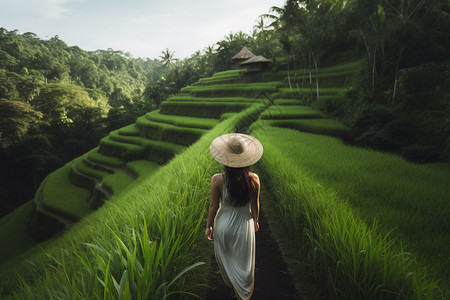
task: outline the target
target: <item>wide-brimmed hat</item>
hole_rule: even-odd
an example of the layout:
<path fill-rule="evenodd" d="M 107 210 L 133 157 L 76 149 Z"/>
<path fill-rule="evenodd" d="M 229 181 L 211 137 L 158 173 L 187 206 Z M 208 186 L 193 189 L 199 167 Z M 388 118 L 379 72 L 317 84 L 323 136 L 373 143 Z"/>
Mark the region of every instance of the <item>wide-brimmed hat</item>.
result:
<path fill-rule="evenodd" d="M 215 138 L 210 145 L 210 153 L 217 162 L 229 167 L 240 168 L 252 165 L 260 159 L 263 153 L 263 148 L 261 143 L 255 138 L 247 134 L 233 133 L 229 133 Z"/>

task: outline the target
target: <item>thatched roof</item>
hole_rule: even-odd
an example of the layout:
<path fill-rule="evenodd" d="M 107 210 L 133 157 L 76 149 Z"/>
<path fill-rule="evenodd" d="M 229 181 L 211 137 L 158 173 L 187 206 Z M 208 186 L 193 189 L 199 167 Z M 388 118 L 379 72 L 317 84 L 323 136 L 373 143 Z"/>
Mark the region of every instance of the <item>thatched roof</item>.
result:
<path fill-rule="evenodd" d="M 255 57 L 255 54 L 254 54 L 249 50 L 245 47 L 243 47 L 238 53 L 231 58 L 232 61 L 240 61 L 247 60 L 250 58 Z"/>
<path fill-rule="evenodd" d="M 259 56 L 255 56 L 251 58 L 246 60 L 239 65 L 241 66 L 246 66 L 254 64 L 266 64 L 271 63 L 271 61 L 260 55 Z"/>

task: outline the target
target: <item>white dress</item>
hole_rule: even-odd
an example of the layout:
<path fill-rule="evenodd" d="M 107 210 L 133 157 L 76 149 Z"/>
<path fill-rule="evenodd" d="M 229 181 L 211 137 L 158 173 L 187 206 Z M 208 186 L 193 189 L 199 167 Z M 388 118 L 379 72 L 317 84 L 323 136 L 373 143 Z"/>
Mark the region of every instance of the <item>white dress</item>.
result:
<path fill-rule="evenodd" d="M 250 299 L 253 292 L 254 284 L 255 258 L 255 231 L 250 202 L 243 206 L 232 206 L 230 196 L 224 183 L 224 186 L 219 209 L 215 218 L 214 235 L 214 246 L 215 256 L 222 276 L 226 284 L 234 289 L 238 299 Z"/>

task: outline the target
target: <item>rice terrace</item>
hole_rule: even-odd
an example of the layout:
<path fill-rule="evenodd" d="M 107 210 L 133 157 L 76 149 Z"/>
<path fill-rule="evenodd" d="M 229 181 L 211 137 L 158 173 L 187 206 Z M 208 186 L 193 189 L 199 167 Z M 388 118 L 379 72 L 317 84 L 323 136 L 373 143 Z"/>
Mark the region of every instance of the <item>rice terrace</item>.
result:
<path fill-rule="evenodd" d="M 0 250 L 0 299 L 232 299 L 217 270 L 212 243 L 205 239 L 211 176 L 224 170 L 209 154 L 210 142 L 222 134 L 234 132 L 250 134 L 263 143 L 264 155 L 252 169 L 261 177 L 261 231 L 257 232 L 255 287 L 252 299 L 450 299 L 450 129 L 449 125 L 450 75 L 450 4 L 446 0 L 364 1 L 319 0 L 315 1 L 286 1 L 283 7 L 274 7 L 258 21 L 253 34 L 231 33 L 212 47 L 179 61 L 168 48 L 156 59 L 136 59 L 120 51 L 109 50 L 86 51 L 66 44 L 57 37 L 44 40 L 31 33 L 20 34 L 0 27 L 0 170 L 1 179 Z"/>

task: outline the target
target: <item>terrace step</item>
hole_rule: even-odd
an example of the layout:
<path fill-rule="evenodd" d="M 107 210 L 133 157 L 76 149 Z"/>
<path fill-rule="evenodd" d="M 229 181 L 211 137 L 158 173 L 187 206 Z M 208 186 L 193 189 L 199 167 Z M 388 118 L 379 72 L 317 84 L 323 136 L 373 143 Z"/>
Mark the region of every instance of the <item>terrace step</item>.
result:
<path fill-rule="evenodd" d="M 115 141 L 108 136 L 100 140 L 99 153 L 101 154 L 119 159 L 125 162 L 133 160 L 146 159 L 147 156 L 145 152 L 145 147 L 140 146 L 133 144 L 124 143 Z"/>
<path fill-rule="evenodd" d="M 286 106 L 272 105 L 261 114 L 261 119 L 266 120 L 272 120 L 295 119 L 311 119 L 326 118 L 325 114 L 308 106 L 300 105 Z"/>
<path fill-rule="evenodd" d="M 206 118 L 219 118 L 223 113 L 234 112 L 238 112 L 243 110 L 248 107 L 251 103 L 229 102 L 205 102 L 193 101 L 191 102 L 163 102 L 161 105 L 161 114 L 172 115 Z"/>
<path fill-rule="evenodd" d="M 131 125 L 121 128 L 117 130 L 120 135 L 129 136 L 139 136 L 140 134 L 139 128 L 135 125 L 137 124 L 131 124 Z"/>
<path fill-rule="evenodd" d="M 137 119 L 136 124 L 140 132 L 140 136 L 150 139 L 155 140 L 164 141 L 185 146 L 189 146 L 199 139 L 206 131 L 205 129 L 196 128 L 184 127 L 158 122 L 150 121 L 144 116 Z"/>
<path fill-rule="evenodd" d="M 98 207 L 102 204 L 104 196 L 108 199 L 112 197 L 113 193 L 112 189 L 104 185 L 102 177 L 97 176 L 90 174 L 88 174 L 80 170 L 76 161 L 72 165 L 72 171 L 76 176 L 84 178 L 93 182 L 94 184 L 94 188 L 91 195 L 87 201 L 90 206 L 94 208 Z M 98 195 L 95 191 L 99 191 L 102 195 Z"/>
<path fill-rule="evenodd" d="M 275 82 L 251 83 L 220 84 L 201 86 L 188 86 L 180 90 L 184 93 L 189 92 L 192 96 L 199 97 L 210 97 L 219 96 L 223 97 L 244 96 L 256 96 L 261 92 L 272 93 L 277 92 L 279 86 L 283 86 L 283 82 L 279 81 Z"/>
<path fill-rule="evenodd" d="M 188 95 L 176 95 L 178 96 L 173 96 L 167 99 L 166 102 L 175 102 L 179 103 L 188 102 L 215 103 L 213 102 L 220 103 L 253 103 L 257 102 L 264 103 L 265 100 L 261 98 L 247 97 L 195 97 Z"/>
<path fill-rule="evenodd" d="M 351 129 L 345 125 L 341 122 L 333 119 L 323 118 L 319 119 L 315 118 L 313 119 L 284 119 L 272 120 L 268 121 L 270 126 L 293 129 L 299 131 L 303 132 L 323 135 L 330 136 L 341 139 L 345 142 L 350 142 L 354 141 L 354 135 Z"/>
<path fill-rule="evenodd" d="M 245 75 L 245 70 L 230 70 L 232 71 L 227 71 L 215 73 L 212 77 L 202 78 L 200 78 L 198 82 L 195 83 L 195 85 L 206 85 L 222 83 L 232 83 L 241 80 L 241 79 L 244 73 Z"/>
<path fill-rule="evenodd" d="M 88 155 L 85 159 L 85 161 L 92 165 L 93 165 L 94 168 L 97 167 L 101 169 L 105 169 L 113 172 L 114 174 L 114 171 L 122 172 L 123 173 L 132 179 L 135 180 L 139 177 L 138 176 L 136 173 L 129 169 L 125 167 L 116 167 L 109 165 L 101 163 L 97 161 L 92 160 Z"/>
<path fill-rule="evenodd" d="M 37 205 L 38 209 L 35 210 L 35 214 L 31 219 L 39 224 L 39 220 L 34 220 L 36 216 L 36 215 L 43 214 L 48 216 L 58 221 L 63 224 L 66 228 L 66 229 L 70 228 L 74 225 L 77 220 L 73 217 L 65 216 L 62 214 L 48 207 L 44 204 L 43 186 L 47 183 L 45 179 L 41 187 L 38 191 L 36 206 Z"/>
<path fill-rule="evenodd" d="M 178 153 L 184 150 L 187 147 L 177 144 L 168 142 L 149 139 L 142 137 L 132 136 L 134 137 L 127 136 L 123 136 L 119 134 L 114 134 L 113 131 L 110 135 L 110 138 L 115 141 L 121 143 L 140 146 L 145 148 L 146 150 L 150 148 L 157 148 L 162 150 L 165 149 L 171 152 Z"/>
<path fill-rule="evenodd" d="M 305 105 L 304 101 L 294 98 L 278 98 L 274 100 L 274 105 L 288 106 L 292 106 Z"/>
<path fill-rule="evenodd" d="M 126 166 L 125 162 L 122 160 L 118 158 L 101 154 L 99 151 L 99 147 L 95 147 L 92 151 L 88 152 L 87 157 L 92 161 L 98 164 L 103 165 L 104 165 L 115 168 L 125 168 Z"/>
<path fill-rule="evenodd" d="M 104 145 L 109 144 L 109 152 L 113 148 L 112 152 L 117 154 L 126 161 L 143 159 L 153 161 L 161 165 L 166 163 L 175 156 L 175 154 L 182 152 L 187 147 L 180 145 L 163 141 L 151 140 L 144 137 L 127 136 L 123 136 L 115 132 L 111 132 L 109 136 L 109 140 L 102 141 L 101 147 Z"/>
<path fill-rule="evenodd" d="M 156 122 L 160 122 L 162 123 L 169 124 L 181 127 L 205 129 L 209 130 L 219 123 L 219 119 L 209 118 L 199 118 L 182 116 L 170 115 L 161 114 L 159 111 L 153 111 L 146 114 L 145 116 L 148 120 Z"/>
<path fill-rule="evenodd" d="M 293 88 L 292 90 L 288 87 L 283 87 L 278 90 L 278 92 L 273 94 L 273 97 L 277 98 L 294 99 L 299 99 L 299 100 L 303 99 L 308 98 L 312 95 L 313 98 L 315 98 L 317 94 L 317 90 L 315 86 L 312 88 Z M 349 89 L 345 88 L 333 88 L 319 87 L 319 98 L 326 97 L 323 99 L 327 98 L 337 98 L 345 94 Z"/>

